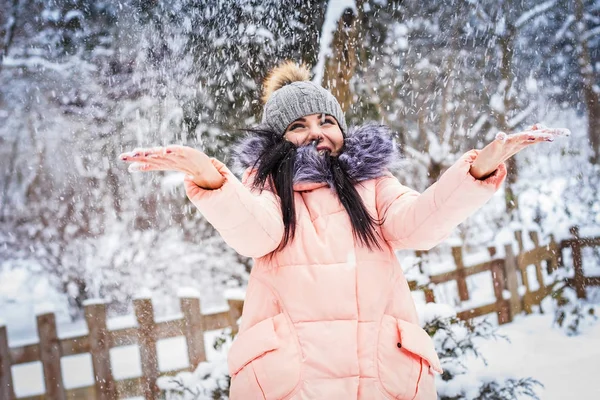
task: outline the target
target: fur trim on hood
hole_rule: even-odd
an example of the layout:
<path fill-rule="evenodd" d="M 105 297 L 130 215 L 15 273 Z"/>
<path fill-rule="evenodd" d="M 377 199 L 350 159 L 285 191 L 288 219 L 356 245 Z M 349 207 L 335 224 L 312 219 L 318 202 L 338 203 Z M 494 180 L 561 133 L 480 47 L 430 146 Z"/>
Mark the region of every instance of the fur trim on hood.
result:
<path fill-rule="evenodd" d="M 391 132 L 387 126 L 373 123 L 369 123 L 359 126 L 355 126 L 350 128 L 344 140 L 344 147 L 338 157 L 340 164 L 352 180 L 358 182 L 383 176 L 386 170 L 399 160 L 399 155 L 394 141 L 391 136 Z M 313 146 L 307 145 L 298 148 L 295 165 L 294 184 L 307 183 L 327 183 L 330 187 L 334 187 L 329 156 L 320 156 Z M 234 150 L 237 166 L 243 170 L 254 166 L 259 157 L 268 145 L 266 138 L 255 136 L 251 136 L 243 140 Z"/>

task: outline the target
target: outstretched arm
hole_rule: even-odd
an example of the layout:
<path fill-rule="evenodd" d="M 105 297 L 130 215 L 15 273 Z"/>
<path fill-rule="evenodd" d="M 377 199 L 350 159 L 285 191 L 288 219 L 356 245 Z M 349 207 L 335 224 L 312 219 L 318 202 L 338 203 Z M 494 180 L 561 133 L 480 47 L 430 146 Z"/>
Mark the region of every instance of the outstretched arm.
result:
<path fill-rule="evenodd" d="M 184 146 L 169 146 L 149 149 L 139 149 L 120 155 L 123 161 L 131 162 L 130 171 L 148 171 L 167 170 L 183 172 L 187 175 L 184 181 L 187 196 L 221 235 L 226 242 L 239 253 L 245 256 L 258 258 L 268 254 L 278 247 L 283 236 L 284 229 L 278 197 L 268 189 L 256 193 L 244 186 L 224 164 L 195 149 Z"/>
<path fill-rule="evenodd" d="M 390 174 L 377 180 L 377 208 L 379 217 L 383 219 L 382 230 L 384 238 L 393 247 L 399 249 L 403 248 L 421 250 L 427 250 L 437 245 L 447 237 L 457 225 L 488 201 L 502 183 L 506 175 L 506 168 L 502 163 L 493 174 L 484 180 L 475 179 L 469 171 L 478 155 L 478 150 L 472 150 L 463 156 L 442 175 L 439 180 L 428 188 L 421 194 L 403 185 Z"/>
<path fill-rule="evenodd" d="M 383 219 L 382 230 L 385 239 L 395 248 L 430 249 L 445 239 L 454 228 L 489 200 L 502 183 L 506 175 L 506 169 L 503 162 L 527 146 L 544 141 L 553 141 L 556 136 L 569 134 L 567 130 L 551 129 L 535 124 L 530 130 L 511 135 L 500 133 L 493 142 L 481 150 L 472 150 L 462 157 L 441 176 L 439 180 L 421 194 L 402 185 L 390 174 L 377 180 L 377 208 L 379 217 Z"/>

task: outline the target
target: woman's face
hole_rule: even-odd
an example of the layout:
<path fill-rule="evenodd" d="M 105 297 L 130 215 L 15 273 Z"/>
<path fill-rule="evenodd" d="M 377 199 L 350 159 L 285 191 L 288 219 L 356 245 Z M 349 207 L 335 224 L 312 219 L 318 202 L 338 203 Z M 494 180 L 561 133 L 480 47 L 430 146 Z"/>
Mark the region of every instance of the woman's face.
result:
<path fill-rule="evenodd" d="M 317 151 L 322 152 L 328 151 L 333 156 L 338 156 L 343 146 L 343 137 L 342 132 L 335 118 L 326 114 L 312 114 L 307 116 L 297 119 L 288 126 L 284 134 L 285 138 L 299 147 L 310 144 L 313 140 L 317 140 Z"/>

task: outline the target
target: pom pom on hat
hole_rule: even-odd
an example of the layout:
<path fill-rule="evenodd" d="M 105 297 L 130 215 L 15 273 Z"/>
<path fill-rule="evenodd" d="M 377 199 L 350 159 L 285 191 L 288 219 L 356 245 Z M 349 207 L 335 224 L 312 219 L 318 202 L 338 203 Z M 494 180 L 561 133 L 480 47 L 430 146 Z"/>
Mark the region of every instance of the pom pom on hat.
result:
<path fill-rule="evenodd" d="M 303 81 L 310 81 L 310 72 L 307 66 L 303 64 L 299 65 L 291 61 L 287 61 L 272 69 L 264 81 L 263 86 L 263 93 L 262 98 L 263 104 L 266 104 L 269 99 L 274 92 L 279 89 L 294 82 Z"/>

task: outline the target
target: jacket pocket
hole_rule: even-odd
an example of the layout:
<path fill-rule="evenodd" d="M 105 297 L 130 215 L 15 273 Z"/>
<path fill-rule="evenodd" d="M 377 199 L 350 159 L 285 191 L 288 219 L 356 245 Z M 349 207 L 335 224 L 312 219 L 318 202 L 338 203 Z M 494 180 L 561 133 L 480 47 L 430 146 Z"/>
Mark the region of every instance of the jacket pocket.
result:
<path fill-rule="evenodd" d="M 437 398 L 435 387 L 434 371 L 442 374 L 441 366 L 432 340 L 427 333 L 420 326 L 388 315 L 384 315 L 382 321 L 380 329 L 377 353 L 377 360 L 380 383 L 387 394 L 393 399 L 406 400 L 418 399 L 423 400 L 433 400 Z"/>
<path fill-rule="evenodd" d="M 291 324 L 283 313 L 262 321 L 238 335 L 234 341 L 228 355 L 228 365 L 231 378 L 230 396 L 231 400 L 244 399 L 256 399 L 277 400 L 284 399 L 291 394 L 300 382 L 300 357 L 297 342 L 291 328 Z"/>

